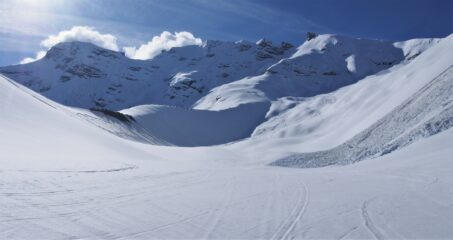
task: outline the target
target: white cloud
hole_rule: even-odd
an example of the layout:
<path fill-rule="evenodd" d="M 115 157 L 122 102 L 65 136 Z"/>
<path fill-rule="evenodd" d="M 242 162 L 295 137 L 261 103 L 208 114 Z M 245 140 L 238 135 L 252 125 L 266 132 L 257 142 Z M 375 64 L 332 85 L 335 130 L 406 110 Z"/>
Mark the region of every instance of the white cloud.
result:
<path fill-rule="evenodd" d="M 25 64 L 36 61 L 44 57 L 46 53 L 46 51 L 39 51 L 34 58 L 30 57 L 25 58 L 19 62 L 21 63 L 19 64 Z"/>
<path fill-rule="evenodd" d="M 115 51 L 119 50 L 117 43 L 117 38 L 110 34 L 102 34 L 91 27 L 85 26 L 73 26 L 70 30 L 62 31 L 55 35 L 51 35 L 46 39 L 41 42 L 41 45 L 49 49 L 55 45 L 62 42 L 78 41 L 87 42 L 94 44 L 100 47 Z"/>
<path fill-rule="evenodd" d="M 97 31 L 93 27 L 83 26 L 75 26 L 68 30 L 62 31 L 55 35 L 51 35 L 42 41 L 41 42 L 41 46 L 47 50 L 44 51 L 39 51 L 35 57 L 28 57 L 19 62 L 20 64 L 24 64 L 36 61 L 44 57 L 47 51 L 48 50 L 57 44 L 62 42 L 79 41 L 92 43 L 100 47 L 115 51 L 119 51 L 119 47 L 117 44 L 117 39 L 114 35 L 108 34 L 103 34 Z M 173 34 L 167 31 L 164 31 L 158 36 L 153 37 L 151 41 L 138 47 L 124 47 L 123 49 L 127 57 L 134 59 L 139 59 L 143 60 L 150 59 L 161 53 L 162 50 L 168 50 L 174 47 L 181 47 L 189 45 L 202 45 L 202 39 L 194 37 L 192 33 L 184 31 L 182 32 L 176 32 Z"/>
<path fill-rule="evenodd" d="M 161 53 L 162 50 L 168 50 L 174 47 L 180 47 L 190 45 L 202 45 L 202 40 L 199 38 L 195 38 L 193 34 L 189 32 L 176 32 L 173 34 L 167 31 L 163 31 L 160 36 L 153 37 L 151 41 L 138 47 L 124 47 L 123 49 L 127 57 L 134 59 L 139 59 L 143 60 L 150 59 Z"/>
<path fill-rule="evenodd" d="M 103 34 L 97 31 L 93 27 L 83 26 L 75 26 L 68 30 L 62 31 L 55 35 L 50 35 L 44 40 L 40 43 L 42 47 L 46 48 L 46 51 L 39 51 L 34 58 L 30 57 L 24 59 L 19 63 L 22 64 L 29 63 L 40 59 L 44 57 L 47 50 L 59 43 L 64 42 L 77 41 L 88 42 L 97 45 L 97 46 L 115 51 L 119 50 L 117 43 L 117 38 L 110 34 Z"/>

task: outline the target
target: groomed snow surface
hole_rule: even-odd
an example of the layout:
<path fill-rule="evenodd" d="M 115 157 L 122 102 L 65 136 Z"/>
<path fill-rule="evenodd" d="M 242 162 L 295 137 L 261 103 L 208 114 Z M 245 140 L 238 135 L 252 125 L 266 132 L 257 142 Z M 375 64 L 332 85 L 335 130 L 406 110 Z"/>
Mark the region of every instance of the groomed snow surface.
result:
<path fill-rule="evenodd" d="M 208 93 L 189 97 L 192 108 L 179 97 L 180 106 L 165 106 L 150 102 L 115 112 L 105 110 L 68 107 L 48 99 L 6 77 L 0 77 L 0 239 L 290 239 L 314 238 L 323 239 L 448 239 L 453 238 L 453 130 L 453 57 L 453 36 L 438 40 L 413 40 L 401 43 L 355 41 L 327 35 L 301 45 L 292 55 L 271 66 L 264 73 L 229 81 L 215 88 L 218 82 L 205 84 L 213 89 Z M 318 66 L 318 70 L 332 67 L 337 75 L 349 74 L 340 85 L 327 84 L 320 88 L 313 88 L 316 77 L 300 78 L 309 84 L 288 80 L 287 88 L 272 92 L 272 86 L 278 83 L 277 75 L 291 79 L 295 67 L 304 66 L 309 54 L 314 60 L 324 53 L 337 60 L 334 65 Z M 347 55 L 342 51 L 355 51 L 354 46 L 359 49 L 387 47 L 386 53 L 374 57 L 387 65 L 381 69 L 360 66 L 368 56 L 361 51 Z M 136 99 L 129 102 L 110 103 L 119 106 L 142 101 Z M 236 43 L 233 47 L 243 46 L 247 50 L 250 43 Z M 402 62 L 388 65 L 388 57 Z M 295 93 L 294 86 L 309 88 Z M 371 70 L 362 80 L 360 71 Z M 324 80 L 332 80 L 328 70 Z M 92 104 L 85 98 L 83 105 Z"/>

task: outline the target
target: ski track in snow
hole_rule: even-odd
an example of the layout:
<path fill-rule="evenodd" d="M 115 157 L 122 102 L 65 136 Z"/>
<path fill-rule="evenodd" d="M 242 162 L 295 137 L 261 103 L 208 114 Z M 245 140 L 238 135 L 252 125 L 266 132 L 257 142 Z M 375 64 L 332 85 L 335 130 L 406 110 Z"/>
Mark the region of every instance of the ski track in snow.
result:
<path fill-rule="evenodd" d="M 359 188 L 350 190 L 352 195 L 361 194 L 351 201 L 359 205 L 360 214 L 355 215 L 338 213 L 340 208 L 350 212 L 353 206 L 342 207 L 351 200 L 339 198 L 337 203 L 322 201 L 330 195 L 320 195 L 319 189 L 339 182 L 345 178 L 341 175 L 332 176 L 331 173 L 316 175 L 319 181 L 308 180 L 307 171 L 294 171 L 283 168 L 266 168 L 260 169 L 238 168 L 224 170 L 212 169 L 154 174 L 143 165 L 133 171 L 119 171 L 100 174 L 82 174 L 75 172 L 58 173 L 52 172 L 4 172 L 0 184 L 0 238 L 24 238 L 20 233 L 30 232 L 48 238 L 107 238 L 130 239 L 169 238 L 204 238 L 275 239 L 312 238 L 316 237 L 345 239 L 351 237 L 385 239 L 387 235 L 377 224 L 369 207 L 371 202 L 377 211 L 385 211 L 393 201 L 383 198 L 376 202 L 369 191 Z M 370 182 L 379 179 L 387 184 L 392 182 L 406 186 L 408 192 L 414 192 L 413 186 L 425 189 L 425 185 L 392 177 L 384 178 L 380 175 L 360 174 L 361 181 Z M 327 236 L 324 227 L 335 222 L 345 222 L 344 226 L 340 224 Z M 447 210 L 445 206 L 434 205 L 420 195 L 418 199 L 438 208 Z M 390 236 L 408 236 L 395 229 Z M 359 231 L 360 223 L 366 231 Z M 316 194 L 311 194 L 311 190 L 316 189 Z M 310 215 L 306 214 L 310 205 Z M 333 176 L 336 180 L 328 182 Z M 352 176 L 349 172 L 343 176 Z M 370 199 L 363 202 L 359 199 Z"/>
<path fill-rule="evenodd" d="M 52 170 L 44 171 L 46 170 L 41 171 L 37 170 L 0 170 L 0 172 L 24 172 L 47 173 L 105 173 L 116 172 L 132 170 L 138 168 L 138 166 L 127 166 L 129 167 L 115 168 L 109 169 L 89 170 Z"/>
<path fill-rule="evenodd" d="M 347 239 L 350 235 L 351 234 L 359 228 L 359 227 L 356 226 L 350 229 L 345 233 L 338 238 L 340 240 Z"/>
<path fill-rule="evenodd" d="M 218 206 L 212 209 L 207 221 L 207 230 L 204 236 L 205 239 L 209 239 L 212 238 L 212 235 L 217 227 L 232 201 L 232 197 L 234 193 L 236 181 L 233 176 L 233 179 L 228 179 L 225 185 L 224 186 L 224 192 L 223 190 L 224 195 L 222 199 L 219 203 Z"/>
<path fill-rule="evenodd" d="M 309 190 L 307 186 L 304 182 L 301 182 L 301 186 L 302 185 L 304 190 L 303 193 L 299 193 L 300 197 L 298 202 L 290 215 L 284 222 L 272 238 L 273 239 L 289 239 L 295 228 L 302 218 L 305 212 L 310 200 L 310 195 Z"/>
<path fill-rule="evenodd" d="M 361 214 L 364 222 L 364 226 L 371 232 L 374 237 L 374 238 L 379 240 L 382 239 L 386 238 L 381 232 L 375 224 L 371 218 L 369 213 L 368 208 L 369 203 L 375 199 L 375 198 L 368 200 L 363 202 L 361 208 Z"/>

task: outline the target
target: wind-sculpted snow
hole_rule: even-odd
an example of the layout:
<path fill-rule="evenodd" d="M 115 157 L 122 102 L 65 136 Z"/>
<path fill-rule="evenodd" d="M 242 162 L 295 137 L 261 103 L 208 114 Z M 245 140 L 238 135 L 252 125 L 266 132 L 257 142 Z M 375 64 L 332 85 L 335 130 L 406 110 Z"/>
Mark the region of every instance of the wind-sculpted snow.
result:
<path fill-rule="evenodd" d="M 309 153 L 295 154 L 276 161 L 271 165 L 309 168 L 314 167 L 322 167 L 332 165 L 344 165 L 360 161 L 369 158 L 385 155 L 410 144 L 422 138 L 426 138 L 443 131 L 453 126 L 453 65 L 452 65 L 402 104 L 377 122 L 348 141 L 330 150 Z"/>
<path fill-rule="evenodd" d="M 414 39 L 406 41 L 394 43 L 394 47 L 395 46 L 402 49 L 406 60 L 410 60 L 414 59 L 420 55 L 422 53 L 434 45 L 438 43 L 442 39 L 434 38 L 429 38 L 425 39 Z"/>

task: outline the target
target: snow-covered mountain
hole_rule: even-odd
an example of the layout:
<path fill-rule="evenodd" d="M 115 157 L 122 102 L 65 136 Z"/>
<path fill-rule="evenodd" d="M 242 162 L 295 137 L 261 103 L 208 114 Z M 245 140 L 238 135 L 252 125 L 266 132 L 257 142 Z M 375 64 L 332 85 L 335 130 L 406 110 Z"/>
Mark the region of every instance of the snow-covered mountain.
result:
<path fill-rule="evenodd" d="M 447 54 L 452 48 L 452 36 L 444 39 L 428 41 L 424 40 L 416 42 L 431 43 L 429 48 L 423 47 L 423 54 L 417 51 L 418 58 L 411 57 L 399 64 L 387 70 L 368 76 L 357 83 L 330 93 L 307 98 L 284 97 L 274 101 L 266 116 L 268 120 L 257 128 L 252 135 L 272 138 L 290 138 L 295 137 L 301 142 L 310 142 L 313 147 L 317 141 L 324 143 L 315 149 L 322 150 L 339 145 L 378 121 L 405 101 L 412 97 L 425 86 L 447 70 L 453 63 L 453 59 Z M 421 44 L 413 44 L 414 48 L 418 48 Z M 416 43 L 413 39 L 410 43 Z"/>
<path fill-rule="evenodd" d="M 288 58 L 282 59 L 267 69 L 265 73 L 252 76 L 215 88 L 206 96 L 197 102 L 195 107 L 199 109 L 209 109 L 218 110 L 236 106 L 240 104 L 251 102 L 272 101 L 285 96 L 300 97 L 308 97 L 330 92 L 347 85 L 354 83 L 368 75 L 371 75 L 400 63 L 405 57 L 403 49 L 390 42 L 375 40 L 356 39 L 333 35 L 320 35 L 298 47 L 297 51 Z"/>
<path fill-rule="evenodd" d="M 62 43 L 49 50 L 45 58 L 34 63 L 0 68 L 0 170 L 2 176 L 0 183 L 0 236 L 7 239 L 35 238 L 121 238 L 130 239 L 175 238 L 194 239 L 203 238 L 276 239 L 321 238 L 326 239 L 453 238 L 452 165 L 453 144 L 453 35 L 442 39 L 418 39 L 394 43 L 385 41 L 357 39 L 333 35 L 320 35 L 296 48 L 286 43 L 274 45 L 265 40 L 257 43 L 208 41 L 204 45 L 175 48 L 147 61 L 130 60 L 122 54 L 80 42 Z"/>
<path fill-rule="evenodd" d="M 185 107 L 189 107 L 213 88 L 248 76 L 266 72 L 267 68 L 279 60 L 291 55 L 296 49 L 290 44 L 284 42 L 279 45 L 273 45 L 270 41 L 262 40 L 255 44 L 244 41 L 235 42 L 207 41 L 201 46 L 186 46 L 165 51 L 151 60 L 144 61 L 129 59 L 123 53 L 107 50 L 88 43 L 78 42 L 70 42 L 58 44 L 49 50 L 43 59 L 29 64 L 0 68 L 0 72 L 51 99 L 66 105 L 85 108 L 94 107 L 99 107 L 118 110 L 142 104 L 160 104 Z"/>
<path fill-rule="evenodd" d="M 165 51 L 151 60 L 144 61 L 128 59 L 123 53 L 106 50 L 88 43 L 77 42 L 61 43 L 50 49 L 42 60 L 28 64 L 0 68 L 1 73 L 57 102 L 70 106 L 86 108 L 95 107 L 119 110 L 143 104 L 156 104 L 219 110 L 237 106 L 242 103 L 273 100 L 286 96 L 312 96 L 333 91 L 343 86 L 351 84 L 368 75 L 373 74 L 397 64 L 406 58 L 413 58 L 420 53 L 420 49 L 414 49 L 413 44 L 402 43 L 396 44 L 384 41 L 357 39 L 332 35 L 321 35 L 296 48 L 288 43 L 275 44 L 264 39 L 254 43 L 243 41 L 235 42 L 207 41 L 201 46 L 186 46 Z M 429 44 L 417 41 L 421 48 Z"/>
<path fill-rule="evenodd" d="M 331 118 L 337 119 L 356 109 L 349 100 L 342 106 L 342 99 L 355 99 L 359 102 L 367 101 L 374 104 L 390 102 L 389 106 L 382 104 L 388 112 L 395 107 L 433 76 L 427 77 L 421 73 L 428 71 L 422 67 L 427 62 L 440 61 L 444 58 L 433 59 L 422 53 L 438 43 L 440 39 L 417 39 L 395 43 L 379 40 L 356 39 L 342 36 L 325 34 L 310 38 L 297 48 L 286 42 L 276 45 L 264 39 L 254 43 L 243 41 L 235 42 L 207 41 L 201 46 L 190 46 L 174 48 L 146 61 L 128 59 L 121 53 L 103 49 L 89 43 L 77 42 L 60 43 L 49 50 L 43 59 L 33 63 L 1 68 L 1 73 L 59 103 L 80 108 L 98 108 L 95 112 L 78 114 L 93 124 L 119 136 L 155 144 L 190 146 L 217 145 L 240 140 L 252 136 L 257 139 L 269 136 L 280 137 L 297 137 L 302 141 L 316 142 L 315 136 L 329 136 L 336 132 L 332 128 L 340 123 L 330 126 L 324 122 Z M 363 130 L 379 120 L 375 117 L 365 122 L 370 113 L 359 112 L 352 115 L 361 119 L 344 118 L 343 124 L 352 126 L 354 121 L 365 123 L 352 128 Z M 106 113 L 111 110 L 124 110 L 121 112 L 136 118 L 127 125 Z M 341 130 L 336 145 L 346 141 L 360 131 Z M 407 83 L 409 76 L 408 72 L 423 79 L 400 90 Z M 448 61 L 444 61 L 430 68 L 429 73 L 437 74 Z M 323 108 L 333 107 L 336 111 L 324 113 Z M 436 56 L 445 55 L 440 46 Z M 386 94 L 387 102 L 379 99 Z M 362 79 L 364 83 L 353 84 Z M 371 90 L 364 91 L 362 85 Z M 376 94 L 379 90 L 383 95 Z"/>
<path fill-rule="evenodd" d="M 348 94 L 349 100 L 340 105 L 332 95 L 320 97 L 333 101 L 317 108 L 311 108 L 319 115 L 313 117 L 320 126 L 311 129 L 317 131 L 330 125 L 325 120 L 329 119 L 327 109 L 335 105 L 334 119 L 330 124 L 334 124 L 339 127 L 338 122 L 339 118 L 347 118 L 351 125 L 355 123 L 355 130 L 347 130 L 342 132 L 343 138 L 345 134 L 357 131 L 362 127 L 369 126 L 337 147 L 328 150 L 294 155 L 279 160 L 273 164 L 306 167 L 316 167 L 337 164 L 350 164 L 367 158 L 381 156 L 406 146 L 422 138 L 426 138 L 443 131 L 453 126 L 453 58 L 441 52 L 448 51 L 453 51 L 452 37 L 442 41 L 413 62 L 393 71 L 384 78 L 369 78 L 357 85 L 337 92 L 340 94 Z M 287 111 L 295 113 L 302 106 L 307 106 L 304 102 L 298 107 Z M 297 118 L 297 122 L 307 120 L 312 117 Z M 359 98 L 354 96 L 361 92 L 367 95 Z M 434 66 L 429 68 L 424 67 L 428 62 Z M 375 83 L 379 83 L 381 87 L 377 88 Z M 407 86 L 409 80 L 411 87 Z M 385 100 L 381 99 L 385 96 Z"/>

